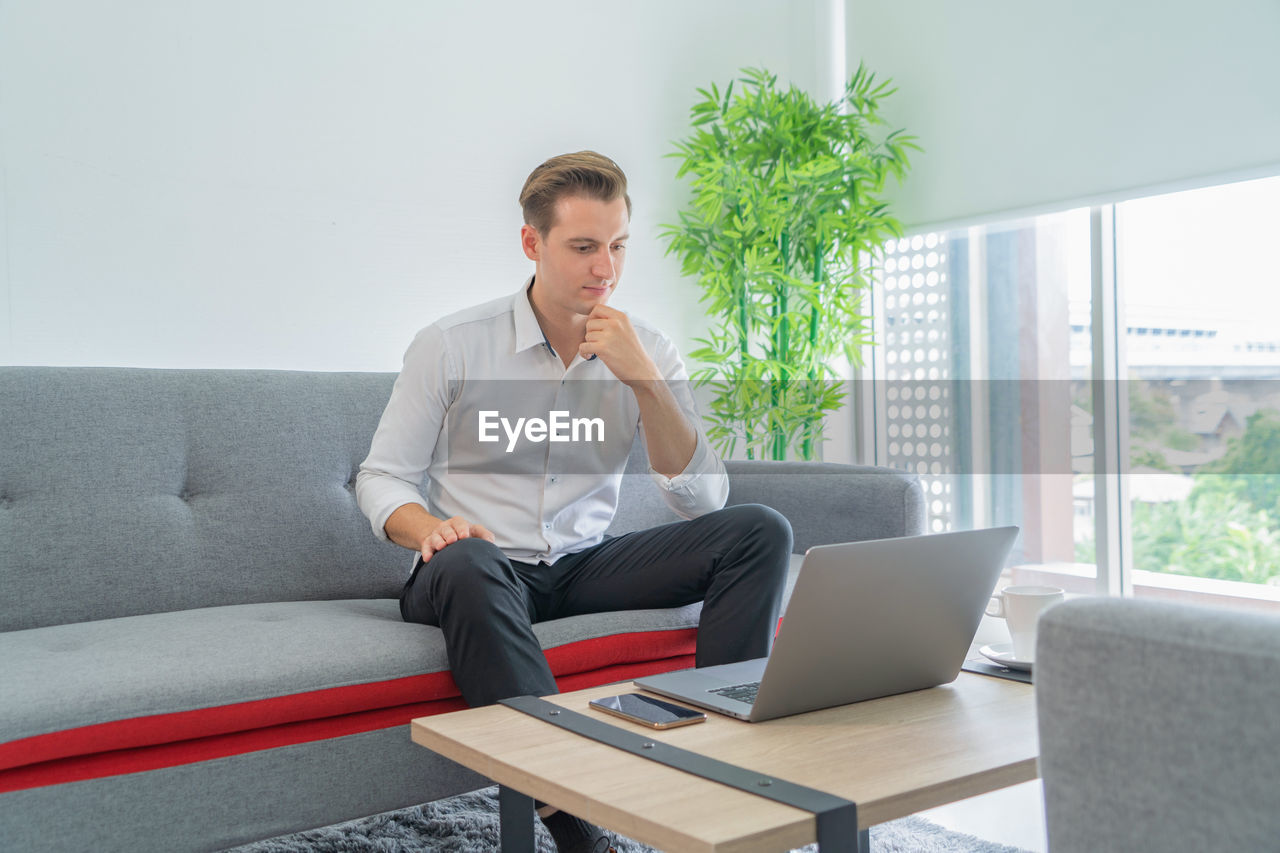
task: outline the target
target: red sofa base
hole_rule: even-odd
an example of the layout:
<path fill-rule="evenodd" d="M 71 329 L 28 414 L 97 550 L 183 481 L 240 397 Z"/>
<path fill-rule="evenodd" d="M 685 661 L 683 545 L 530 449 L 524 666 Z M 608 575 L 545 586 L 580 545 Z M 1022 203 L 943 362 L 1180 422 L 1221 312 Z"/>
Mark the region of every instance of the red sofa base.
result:
<path fill-rule="evenodd" d="M 451 688 L 457 694 L 450 674 L 445 672 L 373 684 L 339 688 L 220 707 L 113 722 L 31 738 L 0 747 L 0 753 L 21 751 L 24 763 L 0 771 L 0 793 L 163 768 L 408 724 L 413 718 L 464 709 L 466 704 L 458 695 L 299 720 L 295 718 L 303 704 L 311 711 L 350 704 L 355 690 L 366 696 L 396 697 L 411 692 L 421 696 Z M 559 689 L 563 692 L 694 666 L 694 654 L 687 653 L 661 659 L 610 665 L 557 677 Z M 183 733 L 201 730 L 218 733 L 183 738 Z M 554 670 L 557 656 L 555 649 L 547 651 Z M 255 728 L 244 728 L 250 719 L 261 723 Z M 692 646 L 694 630 L 685 632 Z M 294 715 L 294 721 L 279 721 Z M 11 753 L 9 762 L 19 757 Z"/>

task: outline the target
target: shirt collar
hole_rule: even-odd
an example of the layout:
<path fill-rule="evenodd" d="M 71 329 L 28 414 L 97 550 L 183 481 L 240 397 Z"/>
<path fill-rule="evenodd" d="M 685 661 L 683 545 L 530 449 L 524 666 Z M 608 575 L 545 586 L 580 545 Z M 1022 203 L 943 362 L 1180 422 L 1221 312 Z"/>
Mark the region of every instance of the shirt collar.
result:
<path fill-rule="evenodd" d="M 515 352 L 521 352 L 542 345 L 552 354 L 556 354 L 542 330 L 531 305 L 529 294 L 535 277 L 530 275 L 513 299 L 513 314 L 515 330 Z M 597 356 L 593 354 L 586 361 L 594 361 Z"/>
<path fill-rule="evenodd" d="M 515 352 L 520 352 L 539 346 L 546 346 L 547 350 L 553 352 L 541 329 L 530 302 L 529 293 L 534 277 L 530 275 L 513 299 L 513 313 L 515 333 Z"/>

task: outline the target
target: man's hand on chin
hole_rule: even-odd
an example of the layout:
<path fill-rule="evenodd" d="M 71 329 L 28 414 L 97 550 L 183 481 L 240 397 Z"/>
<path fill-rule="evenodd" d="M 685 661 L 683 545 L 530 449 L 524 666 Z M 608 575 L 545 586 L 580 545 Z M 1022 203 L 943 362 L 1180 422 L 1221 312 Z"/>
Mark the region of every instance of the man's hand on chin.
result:
<path fill-rule="evenodd" d="M 641 344 L 629 319 L 623 311 L 602 303 L 596 305 L 588 316 L 585 341 L 579 346 L 579 354 L 584 358 L 597 355 L 615 376 L 623 383 L 631 386 L 637 383 L 662 381 L 662 375 Z"/>

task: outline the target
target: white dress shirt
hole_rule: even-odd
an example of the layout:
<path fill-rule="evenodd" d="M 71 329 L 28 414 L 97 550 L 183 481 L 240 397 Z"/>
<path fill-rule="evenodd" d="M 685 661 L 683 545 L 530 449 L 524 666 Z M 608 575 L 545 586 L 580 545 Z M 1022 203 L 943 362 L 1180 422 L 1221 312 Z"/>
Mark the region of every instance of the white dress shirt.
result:
<path fill-rule="evenodd" d="M 623 469 L 641 423 L 635 393 L 615 378 L 601 359 L 576 356 L 567 368 L 545 338 L 528 299 L 529 280 L 517 293 L 447 316 L 419 332 L 405 354 L 403 366 L 357 478 L 356 498 L 377 536 L 386 540 L 385 521 L 399 507 L 414 502 L 441 519 L 459 515 L 494 532 L 497 546 L 512 560 L 549 563 L 600 542 L 616 511 Z M 629 317 L 640 341 L 663 375 L 697 435 L 695 452 L 683 471 L 672 479 L 648 469 L 667 504 L 682 518 L 691 518 L 724 507 L 729 484 L 721 458 L 711 449 L 703 433 L 684 365 L 669 338 L 636 318 Z M 419 490 L 426 477 L 426 500 Z"/>

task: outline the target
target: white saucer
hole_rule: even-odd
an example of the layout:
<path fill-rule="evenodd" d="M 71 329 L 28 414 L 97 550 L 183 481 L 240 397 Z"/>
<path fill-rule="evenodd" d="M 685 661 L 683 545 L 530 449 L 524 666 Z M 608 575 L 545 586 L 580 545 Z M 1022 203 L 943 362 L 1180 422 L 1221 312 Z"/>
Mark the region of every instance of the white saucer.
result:
<path fill-rule="evenodd" d="M 1034 661 L 1016 658 L 1013 653 L 1013 648 L 1011 643 L 985 645 L 979 649 L 980 654 L 999 665 L 1012 669 L 1031 672 Z"/>

